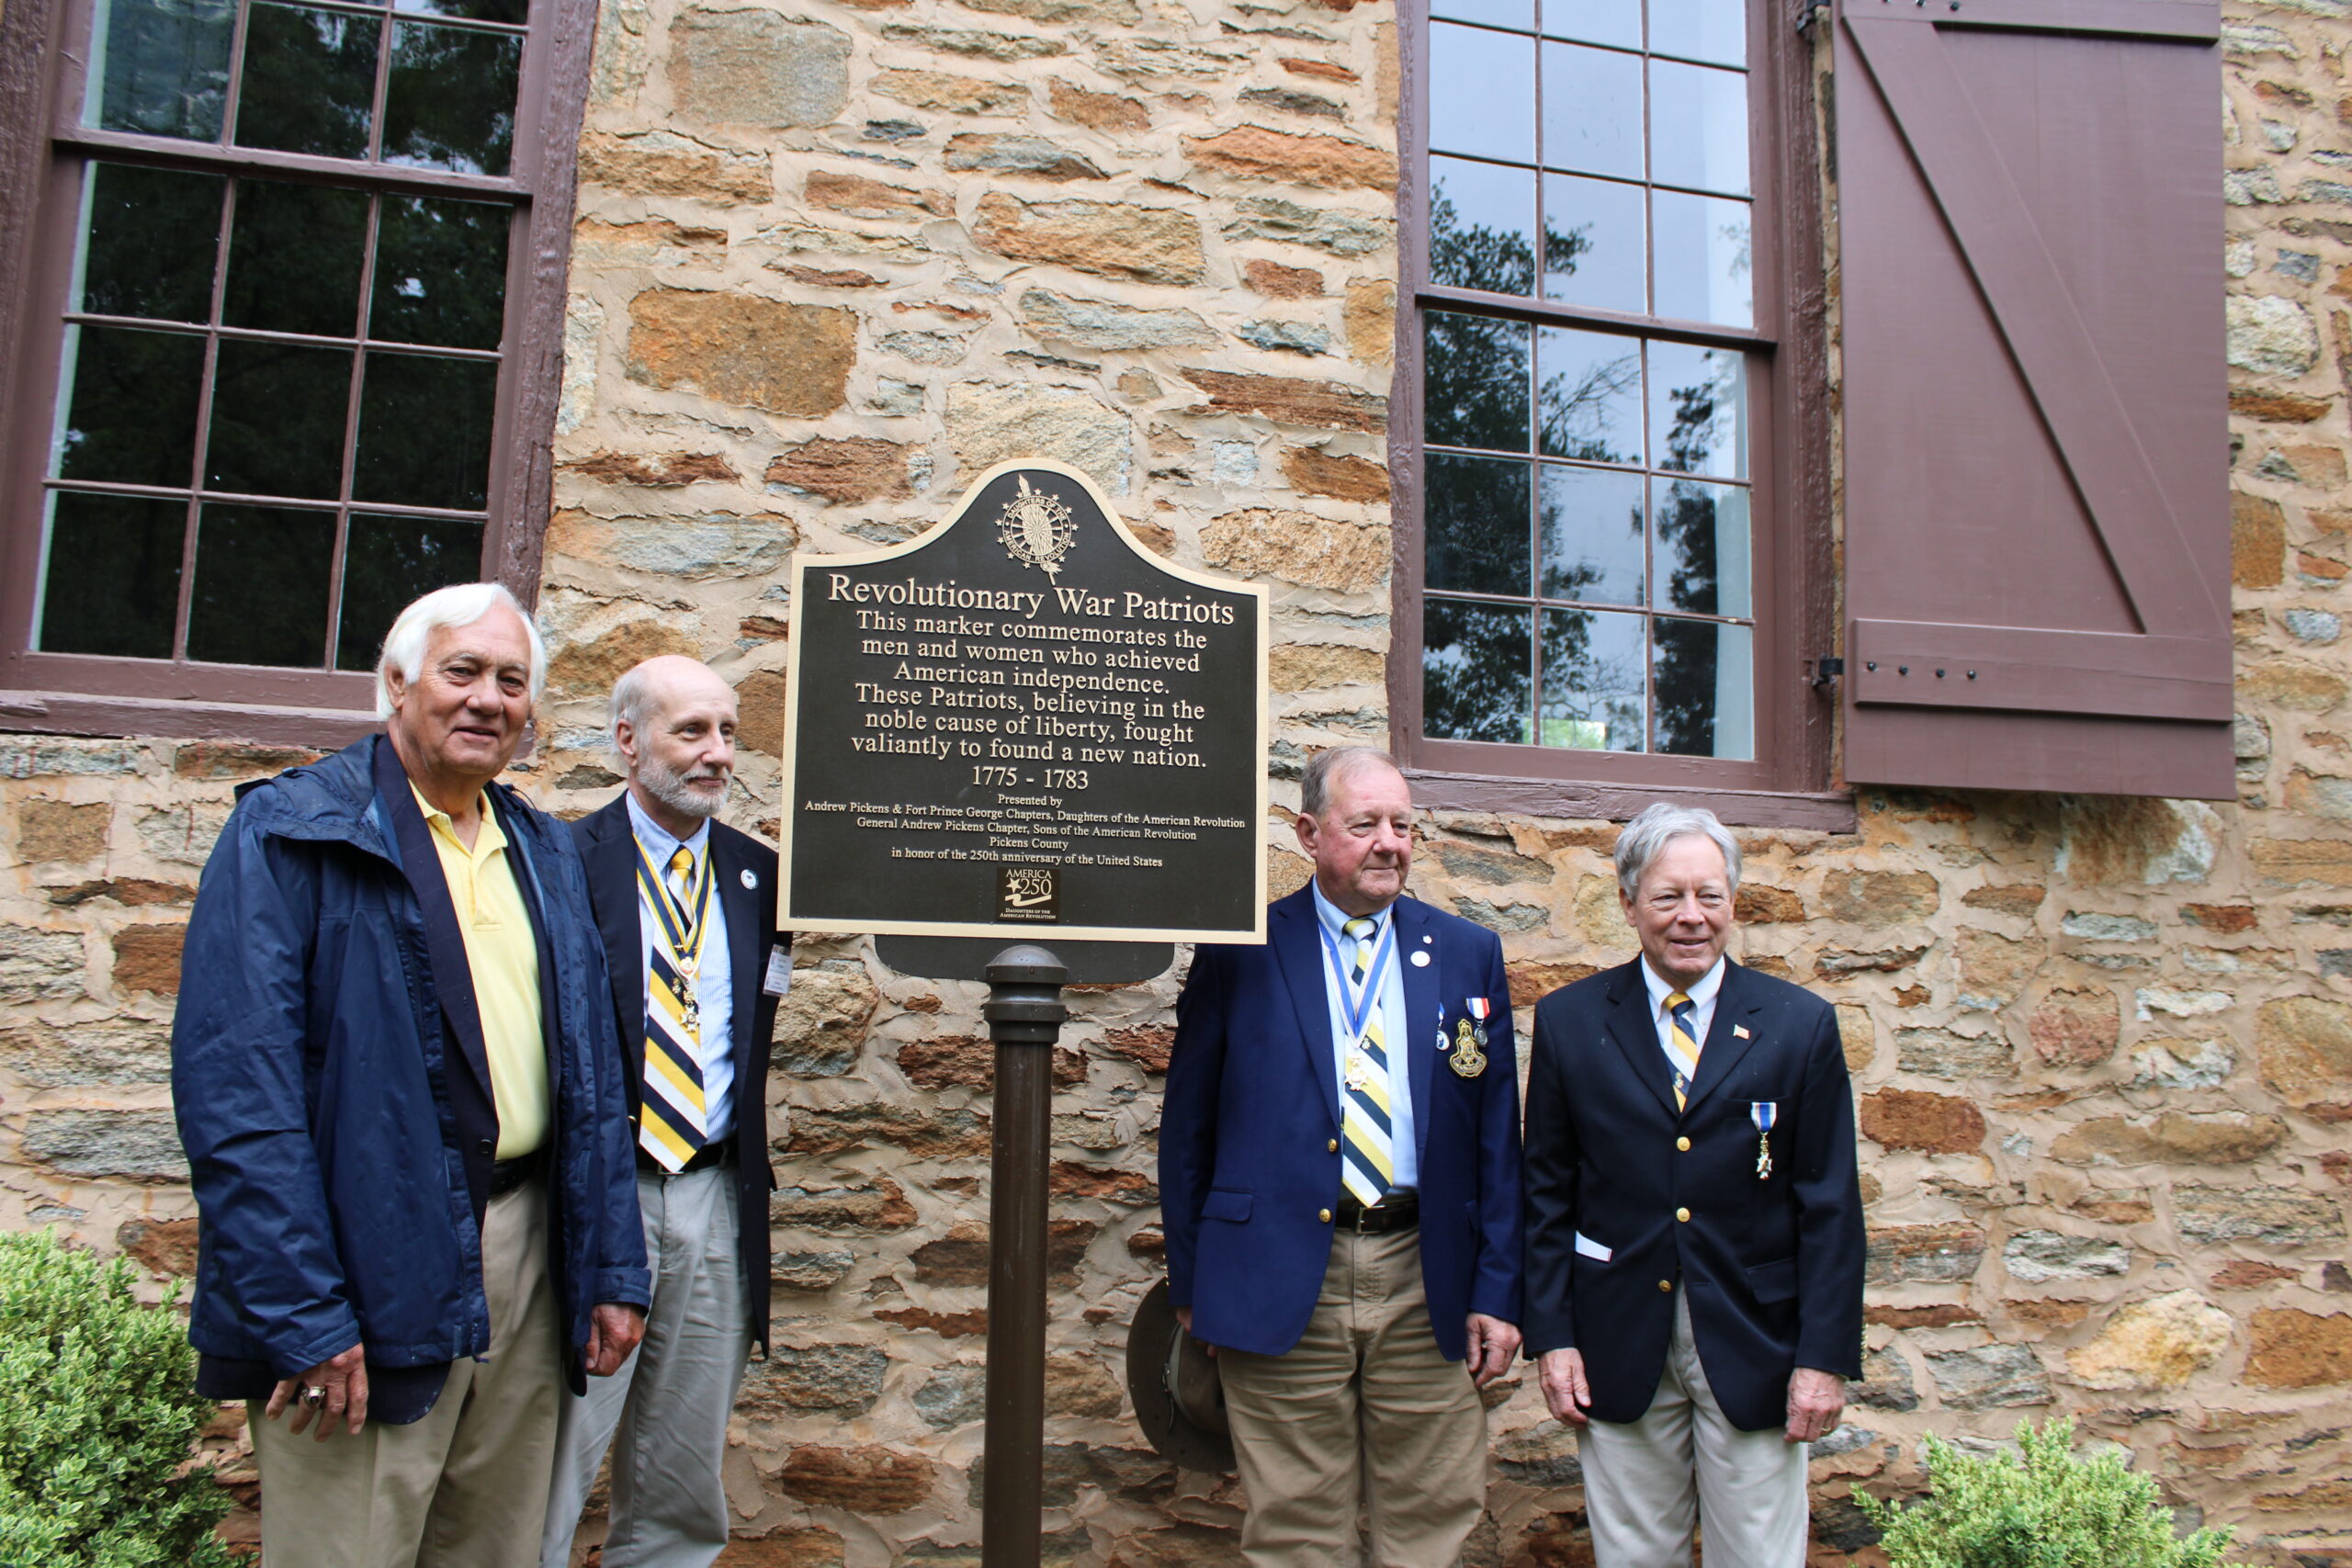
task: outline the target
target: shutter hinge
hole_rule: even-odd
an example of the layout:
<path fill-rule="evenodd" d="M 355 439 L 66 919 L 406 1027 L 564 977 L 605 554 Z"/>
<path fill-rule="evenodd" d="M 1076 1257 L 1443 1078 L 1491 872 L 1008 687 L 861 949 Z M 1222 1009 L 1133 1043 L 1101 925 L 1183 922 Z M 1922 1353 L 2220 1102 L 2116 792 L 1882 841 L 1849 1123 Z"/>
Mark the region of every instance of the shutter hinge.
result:
<path fill-rule="evenodd" d="M 1795 30 L 1801 35 L 1806 35 L 1815 22 L 1830 8 L 1820 0 L 1798 0 L 1795 20 Z"/>
<path fill-rule="evenodd" d="M 1841 657 L 1824 657 L 1814 661 L 1814 672 L 1809 683 L 1816 690 L 1823 690 L 1845 673 L 1845 662 Z"/>

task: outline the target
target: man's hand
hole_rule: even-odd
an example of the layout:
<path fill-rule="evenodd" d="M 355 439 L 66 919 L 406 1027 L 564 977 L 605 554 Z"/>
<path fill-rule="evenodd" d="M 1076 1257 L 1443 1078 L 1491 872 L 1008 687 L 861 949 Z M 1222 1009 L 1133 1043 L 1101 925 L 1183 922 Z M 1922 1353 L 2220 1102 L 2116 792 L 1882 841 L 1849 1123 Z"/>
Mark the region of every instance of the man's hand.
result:
<path fill-rule="evenodd" d="M 608 1377 L 616 1372 L 642 1338 L 645 1323 L 645 1309 L 633 1305 L 609 1303 L 597 1304 L 592 1311 L 591 1331 L 584 1352 L 586 1370 L 591 1376 Z"/>
<path fill-rule="evenodd" d="M 363 1346 L 357 1345 L 293 1378 L 278 1381 L 268 1399 L 264 1412 L 267 1419 L 277 1419 L 291 1406 L 288 1427 L 290 1435 L 300 1436 L 317 1416 L 316 1441 L 325 1442 L 340 1418 L 354 1437 L 361 1431 L 367 1413 L 368 1392 Z M 315 1406 L 301 1396 L 304 1387 L 324 1390 L 324 1401 Z"/>
<path fill-rule="evenodd" d="M 1193 1310 L 1188 1306 L 1174 1309 L 1179 1325 L 1187 1335 L 1192 1335 Z M 1203 1342 L 1203 1348 L 1210 1358 L 1215 1358 L 1217 1353 L 1216 1347 Z"/>
<path fill-rule="evenodd" d="M 1580 1428 L 1588 1424 L 1591 1395 L 1580 1350 L 1571 1348 L 1545 1352 L 1539 1359 L 1540 1382 L 1547 1406 L 1555 1417 Z"/>
<path fill-rule="evenodd" d="M 1467 1316 L 1467 1368 L 1475 1385 L 1481 1389 L 1509 1370 L 1521 1344 L 1521 1335 L 1515 1325 L 1487 1314 L 1473 1313 Z"/>
<path fill-rule="evenodd" d="M 1842 1378 L 1826 1371 L 1802 1367 L 1793 1370 L 1789 1384 L 1785 1441 L 1792 1443 L 1817 1441 L 1837 1427 L 1845 1402 Z"/>

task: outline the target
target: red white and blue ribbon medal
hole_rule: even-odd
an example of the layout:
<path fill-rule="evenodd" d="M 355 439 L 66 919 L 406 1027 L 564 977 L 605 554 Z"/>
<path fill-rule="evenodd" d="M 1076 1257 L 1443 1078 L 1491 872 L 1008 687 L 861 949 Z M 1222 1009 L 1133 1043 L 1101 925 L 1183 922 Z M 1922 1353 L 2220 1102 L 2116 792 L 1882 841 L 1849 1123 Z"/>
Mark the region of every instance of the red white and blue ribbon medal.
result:
<path fill-rule="evenodd" d="M 1751 1102 L 1751 1118 L 1758 1132 L 1759 1139 L 1757 1172 L 1759 1180 L 1770 1179 L 1772 1168 L 1772 1161 L 1769 1140 L 1770 1132 L 1777 1122 L 1777 1102 Z"/>
<path fill-rule="evenodd" d="M 1488 1015 L 1490 1005 L 1487 998 L 1475 997 L 1464 999 L 1467 1015 L 1458 1021 L 1454 1049 L 1448 1057 L 1453 1069 L 1463 1077 L 1474 1077 L 1483 1073 L 1488 1062 L 1483 1049 L 1489 1040 L 1484 1021 Z"/>

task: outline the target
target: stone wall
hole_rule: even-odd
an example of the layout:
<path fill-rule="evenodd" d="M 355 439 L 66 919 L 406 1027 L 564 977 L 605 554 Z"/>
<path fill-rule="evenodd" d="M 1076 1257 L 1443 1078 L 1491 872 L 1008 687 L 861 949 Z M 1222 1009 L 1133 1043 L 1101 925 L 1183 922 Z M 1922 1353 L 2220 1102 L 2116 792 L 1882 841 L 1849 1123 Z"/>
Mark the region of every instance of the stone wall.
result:
<path fill-rule="evenodd" d="M 1275 588 L 1274 886 L 1299 885 L 1284 813 L 1307 750 L 1386 736 L 1386 407 L 1396 266 L 1393 13 L 1351 0 L 870 0 L 743 7 L 612 0 L 604 17 L 587 128 L 543 615 L 556 651 L 541 750 L 516 779 L 566 815 L 610 799 L 599 703 L 613 676 L 648 653 L 695 652 L 738 683 L 748 735 L 734 821 L 773 833 L 790 558 L 899 541 L 942 515 L 971 477 L 1005 456 L 1042 452 L 1086 468 L 1163 554 Z M 2342 0 L 2227 6 L 2228 265 L 2242 799 L 2234 804 L 1862 793 L 1855 834 L 1750 832 L 1740 951 L 1837 1000 L 1860 1099 L 1871 1235 L 1868 1381 L 1815 1465 L 1821 1560 L 1868 1549 L 1849 1488 L 1916 1486 L 1919 1433 L 1999 1439 L 2019 1417 L 2070 1412 L 2264 1562 L 2352 1563 L 2351 1339 L 2346 1214 L 2352 1164 L 2352 666 L 2339 639 L 2352 502 L 2345 474 L 2352 321 L 2352 102 Z M 976 1562 L 989 1092 L 978 988 L 895 977 L 847 935 L 802 941 L 773 1086 L 778 1348 L 748 1380 L 729 1472 L 746 1566 Z M 0 1224 L 51 1224 L 167 1277 L 188 1270 L 194 1231 L 164 1081 L 180 920 L 233 784 L 302 756 L 230 743 L 0 738 Z M 1160 1269 L 1152 1143 L 1175 977 L 1079 995 L 1057 1077 L 1047 1562 L 1091 1568 L 1234 1562 L 1235 1490 L 1153 1457 L 1124 1408 L 1124 1325 Z M 1502 931 L 1518 1004 L 1634 951 L 1613 903 L 1607 824 L 1442 814 L 1424 820 L 1415 891 Z M 1585 1562 L 1575 1450 L 1524 1375 L 1498 1389 L 1492 1511 L 1469 1561 L 1531 1568 Z M 216 1439 L 249 1484 L 232 1418 Z"/>

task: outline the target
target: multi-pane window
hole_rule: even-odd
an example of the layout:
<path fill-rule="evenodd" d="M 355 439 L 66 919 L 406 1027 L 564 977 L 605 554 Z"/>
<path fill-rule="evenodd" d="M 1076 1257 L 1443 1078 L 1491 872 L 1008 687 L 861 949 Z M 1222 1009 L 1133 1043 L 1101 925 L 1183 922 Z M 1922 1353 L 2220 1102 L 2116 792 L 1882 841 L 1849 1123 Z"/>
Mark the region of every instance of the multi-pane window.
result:
<path fill-rule="evenodd" d="M 1430 739 L 1748 761 L 1757 757 L 1755 540 L 1749 386 L 1766 349 L 1756 329 L 1747 21 L 1741 0 L 1432 0 L 1426 35 L 1426 265 L 1418 281 L 1421 374 L 1421 735 Z"/>
<path fill-rule="evenodd" d="M 96 0 L 87 12 L 87 64 L 52 136 L 72 228 L 62 295 L 40 302 L 57 346 L 39 490 L 29 614 L 7 633 L 26 653 L 363 671 L 397 609 L 421 592 L 481 576 L 502 466 L 502 369 L 511 351 L 510 265 L 529 191 L 515 176 L 517 119 L 528 49 L 527 0 Z"/>

